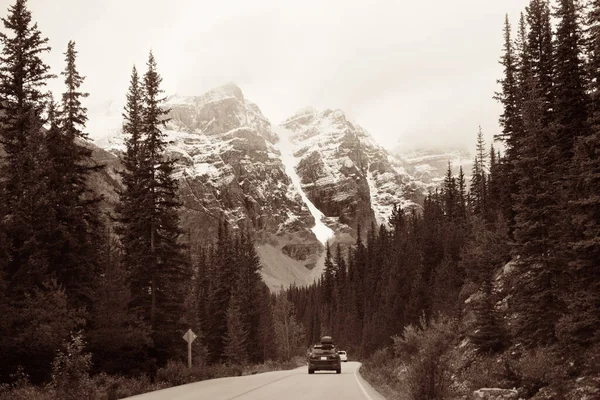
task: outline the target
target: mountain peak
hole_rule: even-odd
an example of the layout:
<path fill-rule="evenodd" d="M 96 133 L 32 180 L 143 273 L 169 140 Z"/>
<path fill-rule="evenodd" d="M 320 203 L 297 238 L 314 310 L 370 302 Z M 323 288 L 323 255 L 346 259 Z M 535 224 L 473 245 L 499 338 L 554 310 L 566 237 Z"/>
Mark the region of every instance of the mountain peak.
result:
<path fill-rule="evenodd" d="M 201 95 L 197 96 L 188 96 L 176 94 L 168 97 L 166 104 L 168 106 L 197 106 L 213 102 L 224 101 L 224 100 L 235 99 L 241 102 L 245 101 L 243 93 L 240 87 L 233 82 L 231 82 L 224 85 L 216 87 Z"/>
<path fill-rule="evenodd" d="M 223 85 L 212 89 L 202 96 L 200 97 L 210 96 L 208 95 L 217 96 L 221 96 L 227 98 L 234 97 L 241 101 L 244 101 L 244 97 L 243 93 L 241 89 L 237 84 L 233 82 L 228 83 Z"/>

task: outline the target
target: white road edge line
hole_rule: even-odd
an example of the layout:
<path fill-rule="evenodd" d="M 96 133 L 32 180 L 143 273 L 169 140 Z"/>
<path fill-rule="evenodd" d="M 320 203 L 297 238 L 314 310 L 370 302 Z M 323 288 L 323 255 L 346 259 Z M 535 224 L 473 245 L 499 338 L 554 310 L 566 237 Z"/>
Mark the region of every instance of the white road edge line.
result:
<path fill-rule="evenodd" d="M 355 369 L 355 371 L 354 375 L 357 382 L 362 392 L 368 400 L 373 400 L 371 396 L 368 393 L 360 381 L 358 376 L 358 372 L 360 368 L 362 365 L 362 363 L 361 363 L 358 368 Z"/>

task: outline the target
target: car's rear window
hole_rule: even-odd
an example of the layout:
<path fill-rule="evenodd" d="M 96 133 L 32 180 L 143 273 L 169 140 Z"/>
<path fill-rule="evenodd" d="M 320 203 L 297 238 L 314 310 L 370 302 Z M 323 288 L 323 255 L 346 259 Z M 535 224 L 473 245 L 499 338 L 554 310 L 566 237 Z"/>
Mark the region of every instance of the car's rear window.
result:
<path fill-rule="evenodd" d="M 316 355 L 327 354 L 334 354 L 336 353 L 335 348 L 314 348 L 312 352 Z"/>

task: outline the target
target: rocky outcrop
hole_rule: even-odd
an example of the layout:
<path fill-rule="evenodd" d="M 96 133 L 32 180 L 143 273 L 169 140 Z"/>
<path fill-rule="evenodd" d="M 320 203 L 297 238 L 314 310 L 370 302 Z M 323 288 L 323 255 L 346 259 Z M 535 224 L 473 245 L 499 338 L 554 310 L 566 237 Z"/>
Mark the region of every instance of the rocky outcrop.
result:
<path fill-rule="evenodd" d="M 505 400 L 518 399 L 518 393 L 516 389 L 511 389 L 489 388 L 482 388 L 473 392 L 472 400 Z"/>

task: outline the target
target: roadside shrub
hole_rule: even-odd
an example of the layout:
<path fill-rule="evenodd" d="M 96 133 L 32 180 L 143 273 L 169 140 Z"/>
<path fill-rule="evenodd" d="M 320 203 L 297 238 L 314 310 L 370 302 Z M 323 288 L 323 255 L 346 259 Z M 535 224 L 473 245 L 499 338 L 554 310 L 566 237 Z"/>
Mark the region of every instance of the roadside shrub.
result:
<path fill-rule="evenodd" d="M 186 365 L 182 362 L 169 360 L 167 363 L 167 365 L 157 370 L 156 380 L 160 382 L 164 382 L 174 386 L 188 383 L 191 375 L 190 371 Z"/>
<path fill-rule="evenodd" d="M 461 370 L 458 376 L 458 380 L 467 387 L 469 393 L 482 388 L 489 388 L 491 387 L 509 389 L 514 387 L 514 383 L 510 378 L 512 374 L 509 363 L 505 358 L 497 357 L 479 356 L 467 367 Z"/>
<path fill-rule="evenodd" d="M 0 400 L 55 400 L 61 398 L 56 393 L 56 391 L 50 386 L 35 386 L 31 384 L 27 384 L 26 386 L 16 387 L 12 387 L 9 385 L 0 385 Z"/>
<path fill-rule="evenodd" d="M 410 326 L 406 327 L 402 336 L 394 336 L 394 353 L 404 362 L 406 369 L 403 379 L 411 399 L 417 400 L 428 399 L 440 399 L 447 398 L 450 394 L 451 377 L 452 373 L 450 351 L 457 337 L 457 322 L 444 317 L 428 322 L 422 317 L 418 326 Z"/>
<path fill-rule="evenodd" d="M 14 400 L 101 399 L 125 398 L 174 386 L 210 379 L 234 376 L 248 375 L 257 373 L 296 368 L 305 364 L 305 357 L 296 357 L 284 362 L 270 360 L 261 364 L 244 366 L 220 364 L 214 365 L 197 365 L 189 369 L 185 363 L 178 361 L 169 361 L 165 367 L 158 369 L 154 384 L 146 374 L 135 377 L 127 377 L 102 373 L 90 377 L 85 370 L 90 367 L 88 355 L 82 352 L 83 341 L 80 336 L 76 336 L 63 352 L 59 352 L 54 363 L 54 371 L 52 384 L 40 386 L 31 384 L 27 375 L 21 370 L 14 374 L 12 384 L 0 384 L 0 400 Z"/>
<path fill-rule="evenodd" d="M 97 398 L 96 391 L 89 374 L 91 367 L 91 353 L 84 353 L 85 345 L 82 334 L 79 333 L 72 336 L 71 340 L 65 345 L 65 349 L 59 351 L 52 364 L 52 384 L 56 391 L 59 398 L 66 400 L 78 400 L 84 398 Z"/>
<path fill-rule="evenodd" d="M 532 396 L 542 388 L 553 384 L 560 387 L 562 382 L 566 379 L 564 366 L 555 350 L 549 347 L 543 347 L 524 352 L 518 360 L 512 361 L 511 367 L 519 380 L 519 385 L 525 392 L 526 396 Z"/>

